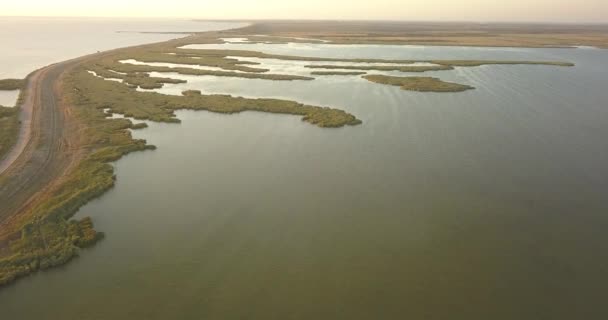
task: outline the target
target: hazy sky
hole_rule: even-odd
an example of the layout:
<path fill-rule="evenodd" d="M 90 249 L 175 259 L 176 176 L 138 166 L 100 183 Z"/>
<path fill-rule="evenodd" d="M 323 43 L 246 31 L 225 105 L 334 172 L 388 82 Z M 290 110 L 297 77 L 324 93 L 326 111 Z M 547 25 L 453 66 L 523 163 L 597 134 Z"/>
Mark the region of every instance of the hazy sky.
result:
<path fill-rule="evenodd" d="M 0 15 L 9 16 L 71 16 L 172 17 L 234 19 L 249 18 L 262 19 L 266 18 L 281 19 L 383 19 L 406 20 L 457 20 L 480 21 L 555 21 L 578 22 L 608 22 L 608 0 L 425 0 L 168 0 L 105 0 L 101 1 L 73 0 L 8 0 L 0 6 Z"/>

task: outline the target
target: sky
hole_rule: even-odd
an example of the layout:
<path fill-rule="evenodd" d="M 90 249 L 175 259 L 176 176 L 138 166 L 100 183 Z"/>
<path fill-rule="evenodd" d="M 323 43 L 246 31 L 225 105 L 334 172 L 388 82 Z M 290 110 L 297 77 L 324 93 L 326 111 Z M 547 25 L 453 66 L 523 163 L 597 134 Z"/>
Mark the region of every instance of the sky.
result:
<path fill-rule="evenodd" d="M 41 16 L 130 17 L 173 17 L 215 19 L 332 19 L 345 20 L 350 19 L 377 20 L 474 21 L 484 22 L 501 21 L 550 22 L 573 22 L 608 23 L 608 0 L 424 0 L 170 0 L 106 0 L 102 1 L 72 0 L 7 0 L 1 7 L 0 16 Z"/>

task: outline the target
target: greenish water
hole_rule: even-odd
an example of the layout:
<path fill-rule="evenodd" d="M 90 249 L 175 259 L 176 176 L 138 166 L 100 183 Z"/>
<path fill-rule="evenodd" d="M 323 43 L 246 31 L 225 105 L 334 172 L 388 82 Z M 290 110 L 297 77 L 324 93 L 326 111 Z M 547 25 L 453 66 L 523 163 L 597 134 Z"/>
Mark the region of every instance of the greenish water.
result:
<path fill-rule="evenodd" d="M 300 45 L 263 45 L 231 44 L 231 48 L 327 57 L 564 60 L 578 64 L 573 68 L 537 66 L 488 66 L 430 73 L 443 79 L 473 85 L 477 90 L 452 94 L 414 93 L 352 77 L 322 77 L 309 83 L 202 77 L 180 86 L 165 86 L 165 94 L 192 87 L 208 92 L 287 98 L 345 109 L 364 121 L 362 126 L 325 130 L 301 122 L 297 117 L 248 112 L 233 116 L 201 112 L 178 112 L 183 124 L 155 124 L 135 134 L 160 147 L 157 151 L 132 154 L 117 162 L 118 183 L 115 189 L 82 209 L 80 215 L 90 215 L 108 238 L 66 266 L 23 279 L 0 292 L 0 311 L 3 319 L 506 319 L 605 319 L 608 315 L 604 301 L 608 283 L 608 142 L 608 89 L 608 51 L 592 49 L 522 49 Z"/>

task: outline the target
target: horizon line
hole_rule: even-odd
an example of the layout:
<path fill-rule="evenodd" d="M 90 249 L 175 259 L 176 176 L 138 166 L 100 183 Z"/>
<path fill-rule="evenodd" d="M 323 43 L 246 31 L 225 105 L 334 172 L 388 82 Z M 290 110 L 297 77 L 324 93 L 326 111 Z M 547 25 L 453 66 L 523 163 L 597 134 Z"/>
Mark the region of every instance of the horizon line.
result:
<path fill-rule="evenodd" d="M 608 25 L 608 21 L 593 21 L 549 20 L 544 21 L 532 20 L 458 20 L 406 19 L 359 19 L 355 18 L 339 19 L 340 18 L 332 19 L 303 18 L 295 19 L 269 18 L 208 18 L 198 17 L 160 16 L 60 16 L 28 15 L 4 15 L 0 14 L 0 18 L 42 18 L 67 19 L 154 19 L 202 21 L 215 22 L 261 22 L 265 21 L 269 22 L 276 21 L 295 22 L 299 21 L 312 22 L 390 22 L 413 23 L 463 23 L 486 24 L 551 24 L 580 25 Z"/>

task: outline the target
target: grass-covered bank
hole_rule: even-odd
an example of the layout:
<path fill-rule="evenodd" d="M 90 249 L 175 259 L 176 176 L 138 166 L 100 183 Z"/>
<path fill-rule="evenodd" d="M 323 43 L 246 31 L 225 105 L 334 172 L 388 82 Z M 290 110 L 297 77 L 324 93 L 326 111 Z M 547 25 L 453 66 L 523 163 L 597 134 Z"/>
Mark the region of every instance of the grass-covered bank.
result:
<path fill-rule="evenodd" d="M 256 111 L 297 115 L 302 116 L 304 121 L 323 127 L 341 127 L 347 125 L 354 125 L 362 123 L 356 117 L 341 110 L 324 107 L 306 105 L 293 101 L 274 99 L 253 99 L 223 95 L 203 95 L 198 91 L 187 91 L 181 96 L 166 95 L 154 92 L 146 92 L 138 91 L 125 84 L 112 81 L 107 81 L 85 72 L 88 66 L 84 66 L 81 70 L 74 73 L 75 85 L 80 105 L 87 105 L 96 108 L 109 108 L 113 113 L 117 113 L 140 120 L 149 120 L 163 122 L 179 122 L 173 111 L 181 109 L 203 110 L 221 113 L 235 113 L 245 111 Z"/>
<path fill-rule="evenodd" d="M 19 119 L 20 107 L 24 101 L 26 92 L 26 84 L 31 75 L 23 79 L 8 79 L 0 80 L 0 90 L 7 90 L 11 91 L 16 90 L 20 90 L 15 107 L 10 107 L 0 106 L 0 161 L 4 158 L 17 141 L 21 123 Z"/>
<path fill-rule="evenodd" d="M 375 71 L 388 71 L 411 72 L 423 72 L 432 71 L 451 70 L 454 68 L 450 66 L 435 65 L 423 66 L 380 66 L 382 65 L 374 66 L 368 66 L 346 65 L 307 65 L 306 68 L 319 69 L 333 69 L 352 70 Z"/>
<path fill-rule="evenodd" d="M 213 66 L 204 61 L 209 57 L 226 59 L 238 64 L 254 64 L 256 63 L 239 60 L 235 60 L 228 57 L 271 59 L 291 61 L 325 62 L 346 63 L 401 64 L 405 66 L 391 66 L 394 67 L 423 67 L 421 66 L 407 66 L 416 63 L 425 63 L 434 64 L 438 66 L 425 66 L 449 70 L 453 67 L 473 67 L 485 65 L 532 65 L 561 66 L 566 67 L 575 65 L 573 63 L 560 61 L 507 60 L 460 60 L 406 59 L 389 59 L 367 58 L 336 58 L 286 55 L 265 53 L 257 51 L 221 49 L 195 49 L 187 47 L 188 43 L 183 43 L 183 45 L 176 47 L 166 47 L 164 53 L 169 56 L 197 58 L 196 62 L 206 65 Z M 211 37 L 198 36 L 191 39 L 192 44 L 211 44 L 216 43 L 215 39 Z"/>
<path fill-rule="evenodd" d="M 19 108 L 13 107 L 8 107 L 0 106 L 0 160 L 4 158 L 16 141 L 18 135 L 19 127 Z"/>
<path fill-rule="evenodd" d="M 22 88 L 26 82 L 22 79 L 0 79 L 0 90 L 5 90 L 9 91 L 14 90 L 18 90 Z"/>
<path fill-rule="evenodd" d="M 367 72 L 355 71 L 314 71 L 310 73 L 312 74 L 310 75 L 329 76 L 333 75 L 340 76 L 338 75 L 347 76 L 352 76 L 363 75 Z"/>
<path fill-rule="evenodd" d="M 16 254 L 0 259 L 0 286 L 8 284 L 21 277 L 36 271 L 48 269 L 56 266 L 63 265 L 78 255 L 78 248 L 88 247 L 104 237 L 103 233 L 99 233 L 94 230 L 92 221 L 89 217 L 78 221 L 74 220 L 68 221 L 64 219 L 55 219 L 35 220 L 25 226 L 19 238 L 11 241 L 8 249 Z"/>

